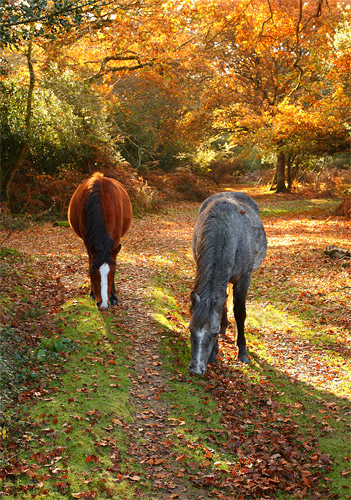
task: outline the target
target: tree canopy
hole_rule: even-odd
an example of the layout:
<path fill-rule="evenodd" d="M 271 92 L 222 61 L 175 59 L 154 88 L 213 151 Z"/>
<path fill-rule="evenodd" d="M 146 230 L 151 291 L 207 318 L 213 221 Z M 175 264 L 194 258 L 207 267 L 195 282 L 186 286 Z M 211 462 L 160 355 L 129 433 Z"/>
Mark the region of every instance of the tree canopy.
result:
<path fill-rule="evenodd" d="M 99 150 L 111 158 L 124 157 L 136 168 L 143 169 L 151 162 L 169 170 L 179 164 L 181 158 L 194 158 L 197 152 L 220 142 L 233 146 L 253 145 L 264 155 L 277 158 L 278 189 L 285 189 L 285 165 L 303 156 L 331 154 L 348 150 L 350 137 L 350 106 L 351 10 L 348 2 L 317 0 L 307 2 L 288 0 L 184 0 L 180 2 L 172 0 L 57 0 L 51 3 L 42 0 L 10 1 L 1 3 L 0 41 L 3 45 L 1 64 L 1 91 L 2 95 L 1 122 L 5 151 L 8 142 L 17 144 L 2 159 L 5 186 L 30 156 L 40 172 L 46 170 L 39 157 L 43 149 L 49 151 L 49 162 L 54 169 L 67 164 L 80 168 L 92 151 Z"/>

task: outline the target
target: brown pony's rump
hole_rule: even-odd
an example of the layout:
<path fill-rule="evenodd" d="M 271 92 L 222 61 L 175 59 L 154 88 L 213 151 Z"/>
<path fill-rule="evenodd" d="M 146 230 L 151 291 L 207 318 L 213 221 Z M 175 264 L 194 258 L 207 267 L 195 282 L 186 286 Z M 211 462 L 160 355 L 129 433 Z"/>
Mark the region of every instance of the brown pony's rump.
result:
<path fill-rule="evenodd" d="M 101 173 L 97 172 L 80 184 L 72 196 L 68 211 L 68 220 L 75 233 L 84 241 L 89 257 L 91 284 L 91 297 L 97 301 L 98 307 L 107 308 L 109 303 L 113 304 L 117 303 L 114 286 L 114 277 L 117 255 L 121 247 L 120 240 L 130 227 L 132 219 L 132 207 L 129 197 L 122 184 L 111 178 L 106 177 Z"/>

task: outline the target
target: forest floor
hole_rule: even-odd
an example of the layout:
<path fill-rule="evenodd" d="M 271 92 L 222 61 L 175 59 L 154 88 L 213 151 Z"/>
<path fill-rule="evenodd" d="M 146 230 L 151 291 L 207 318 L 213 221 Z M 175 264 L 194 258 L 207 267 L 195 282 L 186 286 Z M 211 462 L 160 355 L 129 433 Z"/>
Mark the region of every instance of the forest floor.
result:
<path fill-rule="evenodd" d="M 1 322 L 0 363 L 3 416 L 1 421 L 0 498 L 88 499 L 220 499 L 351 499 L 351 360 L 351 269 L 349 260 L 332 260 L 322 253 L 329 244 L 350 250 L 351 222 L 334 215 L 335 200 L 305 199 L 292 195 L 274 195 L 248 189 L 259 205 L 268 241 L 267 258 L 253 277 L 248 297 L 247 340 L 251 362 L 244 366 L 237 361 L 233 327 L 229 328 L 227 341 L 221 341 L 220 362 L 209 368 L 204 377 L 190 376 L 187 368 L 190 358 L 188 323 L 189 295 L 196 273 L 191 254 L 191 239 L 199 203 L 173 203 L 160 213 L 137 219 L 122 243 L 116 281 L 120 305 L 100 313 L 88 298 L 87 258 L 82 244 L 69 228 L 38 223 L 13 233 L 1 250 L 0 318 Z"/>

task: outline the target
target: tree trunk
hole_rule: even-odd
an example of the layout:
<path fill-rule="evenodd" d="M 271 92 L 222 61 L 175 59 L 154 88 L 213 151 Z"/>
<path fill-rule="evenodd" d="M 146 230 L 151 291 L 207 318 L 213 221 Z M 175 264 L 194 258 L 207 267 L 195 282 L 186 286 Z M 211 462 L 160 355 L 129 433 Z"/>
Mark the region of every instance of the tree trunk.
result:
<path fill-rule="evenodd" d="M 287 167 L 287 177 L 288 191 L 291 192 L 292 186 L 292 171 L 291 173 L 292 161 L 290 155 L 288 156 Z"/>
<path fill-rule="evenodd" d="M 300 161 L 298 157 L 294 162 L 294 167 L 293 165 L 291 174 L 292 178 L 292 181 L 297 180 L 299 175 L 300 163 Z"/>
<path fill-rule="evenodd" d="M 286 159 L 284 151 L 280 151 L 278 155 L 276 169 L 276 183 L 277 181 L 276 193 L 284 192 L 287 190 L 285 182 L 285 169 Z"/>
<path fill-rule="evenodd" d="M 25 135 L 24 142 L 19 153 L 18 157 L 11 170 L 9 176 L 6 186 L 5 190 L 6 194 L 6 200 L 9 204 L 11 191 L 11 186 L 14 178 L 17 172 L 23 165 L 27 151 L 29 150 L 29 141 L 31 125 L 32 109 L 33 99 L 33 95 L 35 83 L 35 75 L 33 63 L 32 58 L 32 42 L 28 42 L 28 49 L 25 55 L 26 55 L 27 62 L 29 73 L 29 84 L 27 98 L 25 120 Z"/>

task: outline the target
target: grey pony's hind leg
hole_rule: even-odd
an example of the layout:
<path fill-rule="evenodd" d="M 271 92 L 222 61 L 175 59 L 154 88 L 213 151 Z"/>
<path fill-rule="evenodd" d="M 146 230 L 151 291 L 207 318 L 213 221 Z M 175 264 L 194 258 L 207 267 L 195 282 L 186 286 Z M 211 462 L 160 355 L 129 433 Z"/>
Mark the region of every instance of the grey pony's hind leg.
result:
<path fill-rule="evenodd" d="M 234 304 L 233 287 L 233 283 L 229 281 L 227 289 L 227 298 L 225 302 L 223 307 L 220 328 L 220 334 L 223 339 L 227 339 L 226 331 L 229 323 L 228 318 L 228 313 L 233 313 L 232 304 Z M 236 324 L 234 319 L 234 328 L 236 334 Z"/>
<path fill-rule="evenodd" d="M 115 285 L 113 280 L 112 284 L 110 296 L 109 301 L 111 305 L 117 305 L 118 303 L 118 301 L 115 290 Z"/>
<path fill-rule="evenodd" d="M 244 331 L 244 325 L 246 317 L 246 298 L 251 276 L 251 273 L 249 273 L 244 276 L 235 284 L 234 289 L 234 316 L 236 321 L 237 327 L 237 343 L 239 352 L 238 353 L 238 357 L 242 362 L 247 363 L 249 362 L 249 358 L 246 349 L 246 343 Z"/>
<path fill-rule="evenodd" d="M 223 307 L 221 322 L 220 327 L 220 334 L 223 339 L 226 339 L 226 330 L 228 325 L 227 308 L 227 300 L 226 300 Z"/>
<path fill-rule="evenodd" d="M 217 364 L 217 357 L 219 350 L 218 338 L 212 350 L 211 354 L 209 358 L 208 363 L 212 363 Z"/>
<path fill-rule="evenodd" d="M 222 313 L 220 328 L 220 334 L 223 339 L 226 339 L 226 331 L 228 324 L 227 305 L 229 298 L 232 294 L 230 292 L 227 298 L 224 303 Z M 211 363 L 217 363 L 217 357 L 219 350 L 219 346 L 218 339 L 216 343 L 214 346 L 212 351 L 208 362 Z M 232 292 L 232 286 L 233 285 L 229 284 L 230 289 Z"/>

